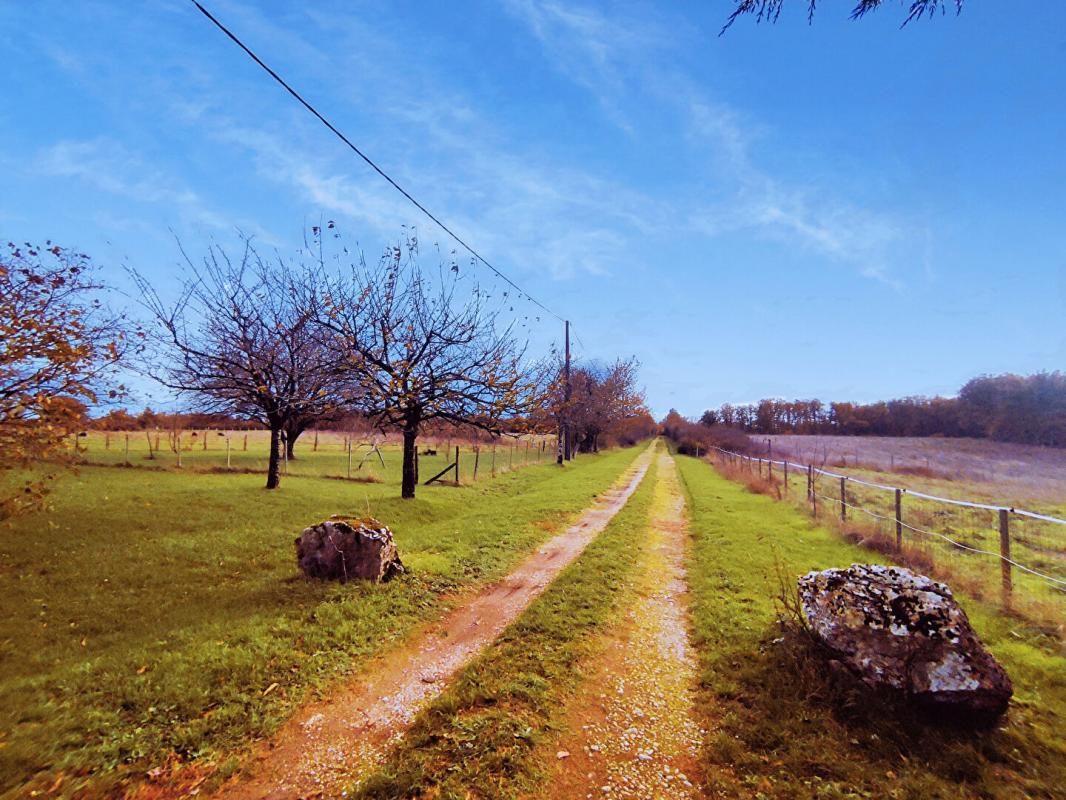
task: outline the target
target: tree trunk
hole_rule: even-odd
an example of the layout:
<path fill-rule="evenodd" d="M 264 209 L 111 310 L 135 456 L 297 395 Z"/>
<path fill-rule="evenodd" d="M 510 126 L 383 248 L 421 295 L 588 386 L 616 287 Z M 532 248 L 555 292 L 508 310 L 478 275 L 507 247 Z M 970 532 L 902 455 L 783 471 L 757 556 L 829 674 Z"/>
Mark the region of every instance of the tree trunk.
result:
<path fill-rule="evenodd" d="M 289 424 L 285 426 L 285 439 L 286 453 L 288 460 L 295 460 L 294 448 L 296 441 L 306 429 L 304 425 L 296 424 Z"/>
<path fill-rule="evenodd" d="M 418 430 L 417 426 L 412 427 L 408 426 L 403 432 L 402 486 L 401 497 L 406 499 L 414 498 L 418 478 L 417 473 L 417 458 L 416 441 Z"/>
<path fill-rule="evenodd" d="M 281 426 L 272 424 L 270 431 L 270 449 L 268 467 L 268 473 L 266 487 L 268 489 L 277 489 L 280 485 L 280 458 L 281 454 L 280 450 L 281 444 L 280 440 Z"/>

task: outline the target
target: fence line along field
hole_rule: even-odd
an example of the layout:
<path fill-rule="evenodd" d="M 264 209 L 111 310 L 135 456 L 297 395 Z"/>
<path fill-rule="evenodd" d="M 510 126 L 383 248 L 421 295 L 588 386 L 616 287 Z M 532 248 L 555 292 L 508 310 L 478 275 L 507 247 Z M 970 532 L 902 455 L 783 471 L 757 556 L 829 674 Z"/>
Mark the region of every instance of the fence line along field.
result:
<path fill-rule="evenodd" d="M 1017 502 L 1048 504 L 1066 512 L 1066 449 L 971 438 L 852 436 L 781 434 L 752 436 L 758 452 L 790 457 L 796 461 L 832 468 L 899 474 L 934 481 L 939 493 L 957 491 L 962 485 L 970 495 L 1008 497 Z"/>
<path fill-rule="evenodd" d="M 71 439 L 79 462 L 90 465 L 197 471 L 266 473 L 268 469 L 270 434 L 267 430 L 165 429 L 128 431 L 89 431 Z M 323 430 L 306 432 L 295 444 L 294 458 L 284 457 L 283 470 L 287 475 L 339 478 L 370 482 L 399 480 L 403 450 L 398 435 Z M 459 450 L 459 483 L 472 483 L 527 466 L 555 461 L 557 438 L 550 435 L 528 434 L 475 439 L 468 436 L 426 435 L 419 442 L 420 479 L 424 482 L 454 462 L 457 446 Z M 455 482 L 454 470 L 442 478 L 451 484 Z"/>
<path fill-rule="evenodd" d="M 804 454 L 811 458 L 820 451 L 804 441 L 805 450 L 790 440 L 815 437 L 781 437 L 767 441 L 764 455 L 746 455 L 716 450 L 718 467 L 758 489 L 805 506 L 815 517 L 832 523 L 846 535 L 876 549 L 899 555 L 917 567 L 936 573 L 979 597 L 995 598 L 1013 610 L 1060 629 L 1066 613 L 1066 516 L 1062 505 L 1047 503 L 1027 510 L 1017 501 L 996 493 L 1009 491 L 1010 485 L 972 479 L 955 481 L 901 464 L 896 471 L 873 468 L 869 461 L 853 458 L 849 463 L 839 448 L 850 443 L 852 453 L 878 451 L 878 443 L 852 437 L 837 437 L 838 459 L 830 461 L 824 456 L 832 443 L 827 443 L 820 461 L 800 461 Z M 967 458 L 972 470 L 983 472 L 974 451 Z M 994 452 L 997 445 L 986 443 L 985 452 Z M 897 442 L 894 453 L 909 449 Z M 984 468 L 986 474 L 996 467 L 995 463 Z"/>

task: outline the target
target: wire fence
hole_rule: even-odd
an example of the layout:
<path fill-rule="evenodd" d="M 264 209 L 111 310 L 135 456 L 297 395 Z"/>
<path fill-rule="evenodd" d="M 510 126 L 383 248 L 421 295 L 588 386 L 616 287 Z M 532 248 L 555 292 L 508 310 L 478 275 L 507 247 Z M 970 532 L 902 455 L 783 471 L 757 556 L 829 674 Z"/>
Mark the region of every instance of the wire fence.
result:
<path fill-rule="evenodd" d="M 766 483 L 782 498 L 805 503 L 817 519 L 834 519 L 845 533 L 876 549 L 901 555 L 905 561 L 948 576 L 979 596 L 991 594 L 997 586 L 1003 603 L 1014 608 L 1021 602 L 1040 611 L 1039 617 L 1060 622 L 1066 617 L 1066 519 L 1012 506 L 959 500 L 859 478 L 784 459 L 751 456 L 714 447 L 717 464 L 745 472 Z"/>
<path fill-rule="evenodd" d="M 77 461 L 87 465 L 161 469 L 217 473 L 266 473 L 269 460 L 269 431 L 257 430 L 152 430 L 95 432 L 73 438 L 72 448 Z M 420 437 L 417 444 L 420 483 L 458 463 L 458 470 L 452 469 L 439 482 L 446 484 L 479 482 L 528 466 L 555 461 L 557 437 L 545 435 L 505 436 L 475 441 L 466 437 L 428 434 Z M 303 434 L 296 442 L 294 458 L 290 459 L 282 446 L 280 470 L 285 475 L 329 478 L 371 482 L 399 482 L 403 447 L 393 438 L 357 432 L 311 430 Z"/>

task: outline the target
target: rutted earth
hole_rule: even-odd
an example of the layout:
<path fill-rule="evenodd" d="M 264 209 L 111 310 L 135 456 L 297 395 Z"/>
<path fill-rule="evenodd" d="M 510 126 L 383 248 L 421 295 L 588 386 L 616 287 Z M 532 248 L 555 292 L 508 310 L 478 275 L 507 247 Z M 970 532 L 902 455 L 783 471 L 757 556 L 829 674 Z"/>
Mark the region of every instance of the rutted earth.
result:
<path fill-rule="evenodd" d="M 624 620 L 605 636 L 605 647 L 588 666 L 585 689 L 568 711 L 568 730 L 545 756 L 556 763 L 540 796 L 546 800 L 558 798 L 685 798 L 698 797 L 696 764 L 703 733 L 694 717 L 693 694 L 696 683 L 695 659 L 689 642 L 684 561 L 686 538 L 683 501 L 674 461 L 668 454 L 660 457 L 653 518 L 632 604 Z"/>
<path fill-rule="evenodd" d="M 321 703 L 312 704 L 301 711 L 248 763 L 244 776 L 222 787 L 219 798 L 299 798 L 337 795 L 342 787 L 356 783 L 380 763 L 389 747 L 402 737 L 421 708 L 444 689 L 459 670 L 490 643 L 539 595 L 561 570 L 574 561 L 633 494 L 647 470 L 656 447 L 651 447 L 639 456 L 618 485 L 599 498 L 569 529 L 550 540 L 505 578 L 487 588 L 411 639 L 408 644 L 371 662 L 364 671 L 364 677 Z"/>

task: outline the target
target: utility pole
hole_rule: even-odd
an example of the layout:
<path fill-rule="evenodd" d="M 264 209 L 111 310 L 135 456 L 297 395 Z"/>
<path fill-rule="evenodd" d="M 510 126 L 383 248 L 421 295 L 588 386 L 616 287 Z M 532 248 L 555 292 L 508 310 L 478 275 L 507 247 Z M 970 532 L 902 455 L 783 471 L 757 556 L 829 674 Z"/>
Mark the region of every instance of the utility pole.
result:
<path fill-rule="evenodd" d="M 570 403 L 572 395 L 571 372 L 570 322 L 566 320 L 565 325 L 565 362 L 564 366 L 565 388 L 565 404 L 566 409 L 564 417 L 565 443 L 566 460 L 573 460 L 573 434 L 570 419 Z"/>
<path fill-rule="evenodd" d="M 569 420 L 569 404 L 571 397 L 571 379 L 570 326 L 569 320 L 565 321 L 564 396 L 564 402 L 560 422 L 560 430 L 557 442 L 557 464 L 562 465 L 565 460 L 570 460 L 572 456 L 571 449 L 571 440 Z"/>

